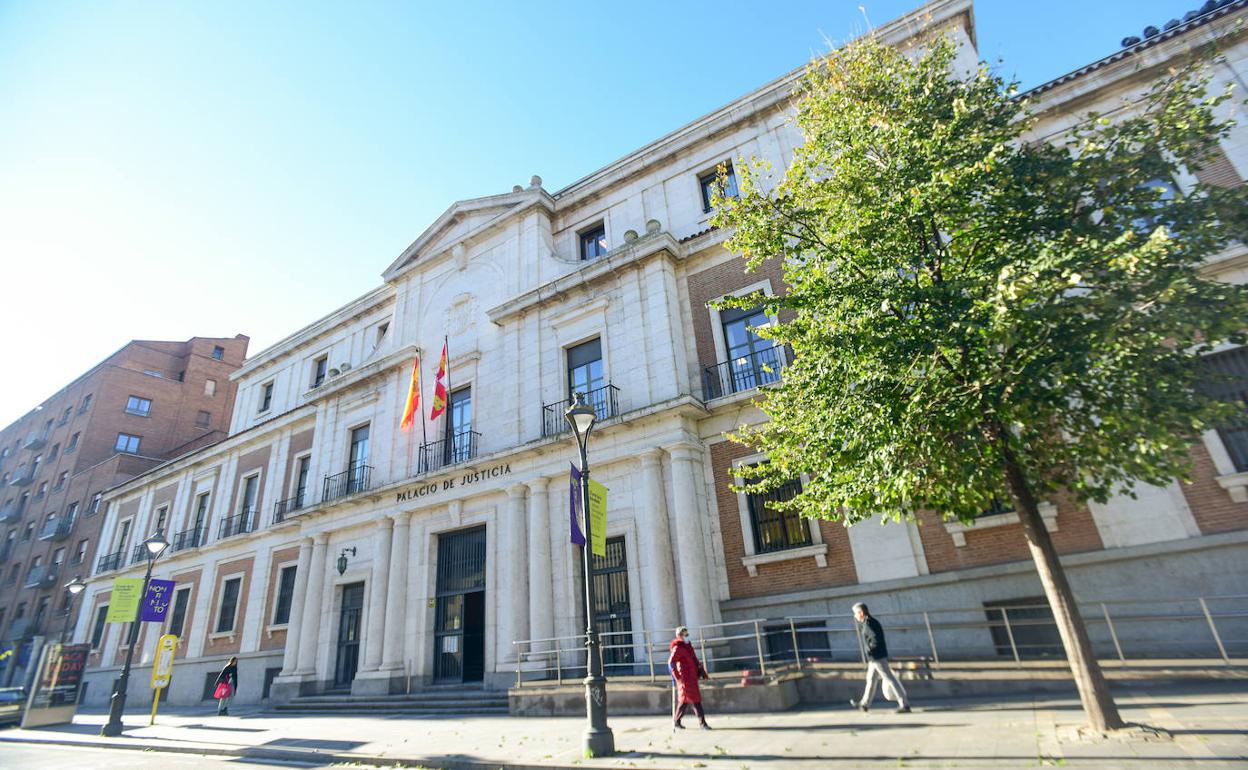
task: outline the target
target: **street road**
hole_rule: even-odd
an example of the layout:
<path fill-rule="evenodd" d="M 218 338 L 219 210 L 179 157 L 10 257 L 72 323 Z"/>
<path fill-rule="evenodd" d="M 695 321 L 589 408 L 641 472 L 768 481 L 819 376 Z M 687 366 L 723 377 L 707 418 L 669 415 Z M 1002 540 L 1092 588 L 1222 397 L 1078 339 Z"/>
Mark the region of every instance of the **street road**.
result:
<path fill-rule="evenodd" d="M 238 758 L 200 755 L 121 750 L 106 750 L 53 746 L 29 746 L 6 744 L 0 751 L 0 768 L 7 770 L 104 770 L 269 770 L 275 768 L 308 768 L 322 766 L 306 763 L 267 761 L 257 763 Z M 352 765 L 362 769 L 370 766 Z"/>

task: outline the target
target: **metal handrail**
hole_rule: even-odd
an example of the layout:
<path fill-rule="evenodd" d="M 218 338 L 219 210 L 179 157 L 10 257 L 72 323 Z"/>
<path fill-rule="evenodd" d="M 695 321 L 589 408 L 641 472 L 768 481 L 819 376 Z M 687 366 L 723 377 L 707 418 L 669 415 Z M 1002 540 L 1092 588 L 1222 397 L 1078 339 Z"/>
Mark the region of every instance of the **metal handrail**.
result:
<path fill-rule="evenodd" d="M 709 401 L 780 381 L 782 371 L 788 364 L 786 349 L 781 345 L 777 345 L 757 351 L 706 367 L 703 372 L 704 386 L 704 400 Z"/>
<path fill-rule="evenodd" d="M 424 474 L 471 460 L 477 456 L 480 433 L 475 431 L 461 431 L 441 440 L 425 443 L 420 446 L 419 455 L 418 474 Z"/>
<path fill-rule="evenodd" d="M 174 536 L 171 546 L 171 551 L 176 552 L 201 546 L 204 542 L 203 536 L 207 527 L 201 526 L 177 532 Z"/>
<path fill-rule="evenodd" d="M 124 557 L 124 550 L 118 550 L 118 551 L 100 556 L 97 561 L 96 575 L 108 571 L 119 569 Z"/>
<path fill-rule="evenodd" d="M 357 464 L 338 474 L 329 475 L 324 478 L 322 502 L 326 502 L 366 491 L 370 488 L 373 468 L 367 465 Z"/>
<path fill-rule="evenodd" d="M 252 520 L 254 517 L 255 509 L 245 507 L 236 515 L 223 519 L 220 526 L 218 540 L 223 539 L 252 531 Z"/>
<path fill-rule="evenodd" d="M 598 422 L 618 416 L 618 398 L 619 388 L 609 383 L 583 394 L 586 404 L 594 408 Z M 543 406 L 543 437 L 555 436 L 570 430 L 564 414 L 574 400 L 570 397 Z"/>
<path fill-rule="evenodd" d="M 1081 601 L 1080 609 L 1098 655 L 1127 664 L 1129 660 L 1150 657 L 1215 657 L 1230 665 L 1233 656 L 1248 655 L 1248 593 L 1166 599 Z M 1039 611 L 1048 612 L 1048 604 L 1024 603 L 1006 605 L 871 612 L 884 627 L 891 657 L 934 667 L 961 660 L 1008 661 L 1021 668 L 1026 660 L 1065 659 L 1053 618 L 1033 616 Z M 765 676 L 817 665 L 865 661 L 857 626 L 846 609 L 845 615 L 796 615 L 725 622 L 690 628 L 691 640 L 709 673 L 736 675 L 742 668 L 760 672 Z M 585 658 L 584 634 L 514 641 L 516 687 L 554 685 L 584 674 Z M 650 681 L 665 677 L 669 630 L 644 629 L 627 631 L 600 631 L 600 652 L 605 660 L 624 657 L 627 663 L 604 662 L 608 675 L 649 677 Z M 1192 634 L 1193 622 L 1207 631 L 1204 636 Z"/>
<path fill-rule="evenodd" d="M 310 502 L 305 490 L 287 499 L 276 501 L 274 505 L 273 520 L 273 524 L 278 524 L 284 521 L 292 514 L 309 506 Z"/>

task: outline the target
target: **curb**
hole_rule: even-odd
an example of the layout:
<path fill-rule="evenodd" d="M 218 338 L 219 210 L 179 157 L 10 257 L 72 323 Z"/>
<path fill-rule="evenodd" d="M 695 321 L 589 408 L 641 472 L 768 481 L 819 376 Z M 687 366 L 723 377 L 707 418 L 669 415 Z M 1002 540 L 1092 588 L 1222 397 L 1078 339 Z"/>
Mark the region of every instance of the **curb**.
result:
<path fill-rule="evenodd" d="M 283 749 L 239 746 L 234 748 L 174 746 L 142 742 L 126 743 L 107 743 L 59 738 L 53 739 L 0 736 L 0 744 L 49 745 L 82 748 L 196 755 L 220 756 L 290 762 L 314 762 L 318 764 L 351 763 L 374 765 L 381 767 L 421 767 L 433 770 L 588 770 L 592 765 L 494 763 L 469 760 L 418 758 L 321 751 L 313 749 Z M 652 767 L 647 770 L 682 770 L 678 768 Z"/>

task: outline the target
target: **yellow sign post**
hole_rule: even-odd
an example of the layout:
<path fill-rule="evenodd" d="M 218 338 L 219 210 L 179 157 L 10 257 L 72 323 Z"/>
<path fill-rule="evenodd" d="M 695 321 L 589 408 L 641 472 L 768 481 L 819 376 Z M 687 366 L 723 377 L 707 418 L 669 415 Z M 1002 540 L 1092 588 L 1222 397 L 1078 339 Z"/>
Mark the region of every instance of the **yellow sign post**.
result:
<path fill-rule="evenodd" d="M 591 478 L 588 483 L 589 513 L 592 539 L 591 548 L 592 554 L 601 557 L 606 557 L 606 540 L 607 498 L 608 488 Z"/>
<path fill-rule="evenodd" d="M 161 691 L 170 684 L 172 666 L 177 643 L 177 636 L 172 634 L 164 634 L 158 641 L 155 659 L 152 670 L 151 685 L 154 691 L 151 715 L 149 725 L 154 725 L 155 718 Z"/>

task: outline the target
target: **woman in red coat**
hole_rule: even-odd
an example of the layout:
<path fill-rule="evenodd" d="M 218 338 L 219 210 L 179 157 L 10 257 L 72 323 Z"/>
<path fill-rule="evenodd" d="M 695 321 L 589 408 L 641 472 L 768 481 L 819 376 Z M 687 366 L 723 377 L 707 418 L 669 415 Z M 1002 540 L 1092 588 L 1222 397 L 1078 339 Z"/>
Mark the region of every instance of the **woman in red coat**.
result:
<path fill-rule="evenodd" d="M 681 721 L 687 706 L 691 705 L 698 718 L 701 728 L 705 730 L 711 729 L 705 720 L 698 683 L 698 678 L 709 679 L 707 672 L 698 660 L 693 647 L 687 640 L 689 633 L 687 627 L 682 626 L 676 629 L 676 637 L 670 644 L 670 653 L 668 665 L 677 689 L 677 704 L 674 709 L 674 720 L 673 731 L 684 728 Z"/>

